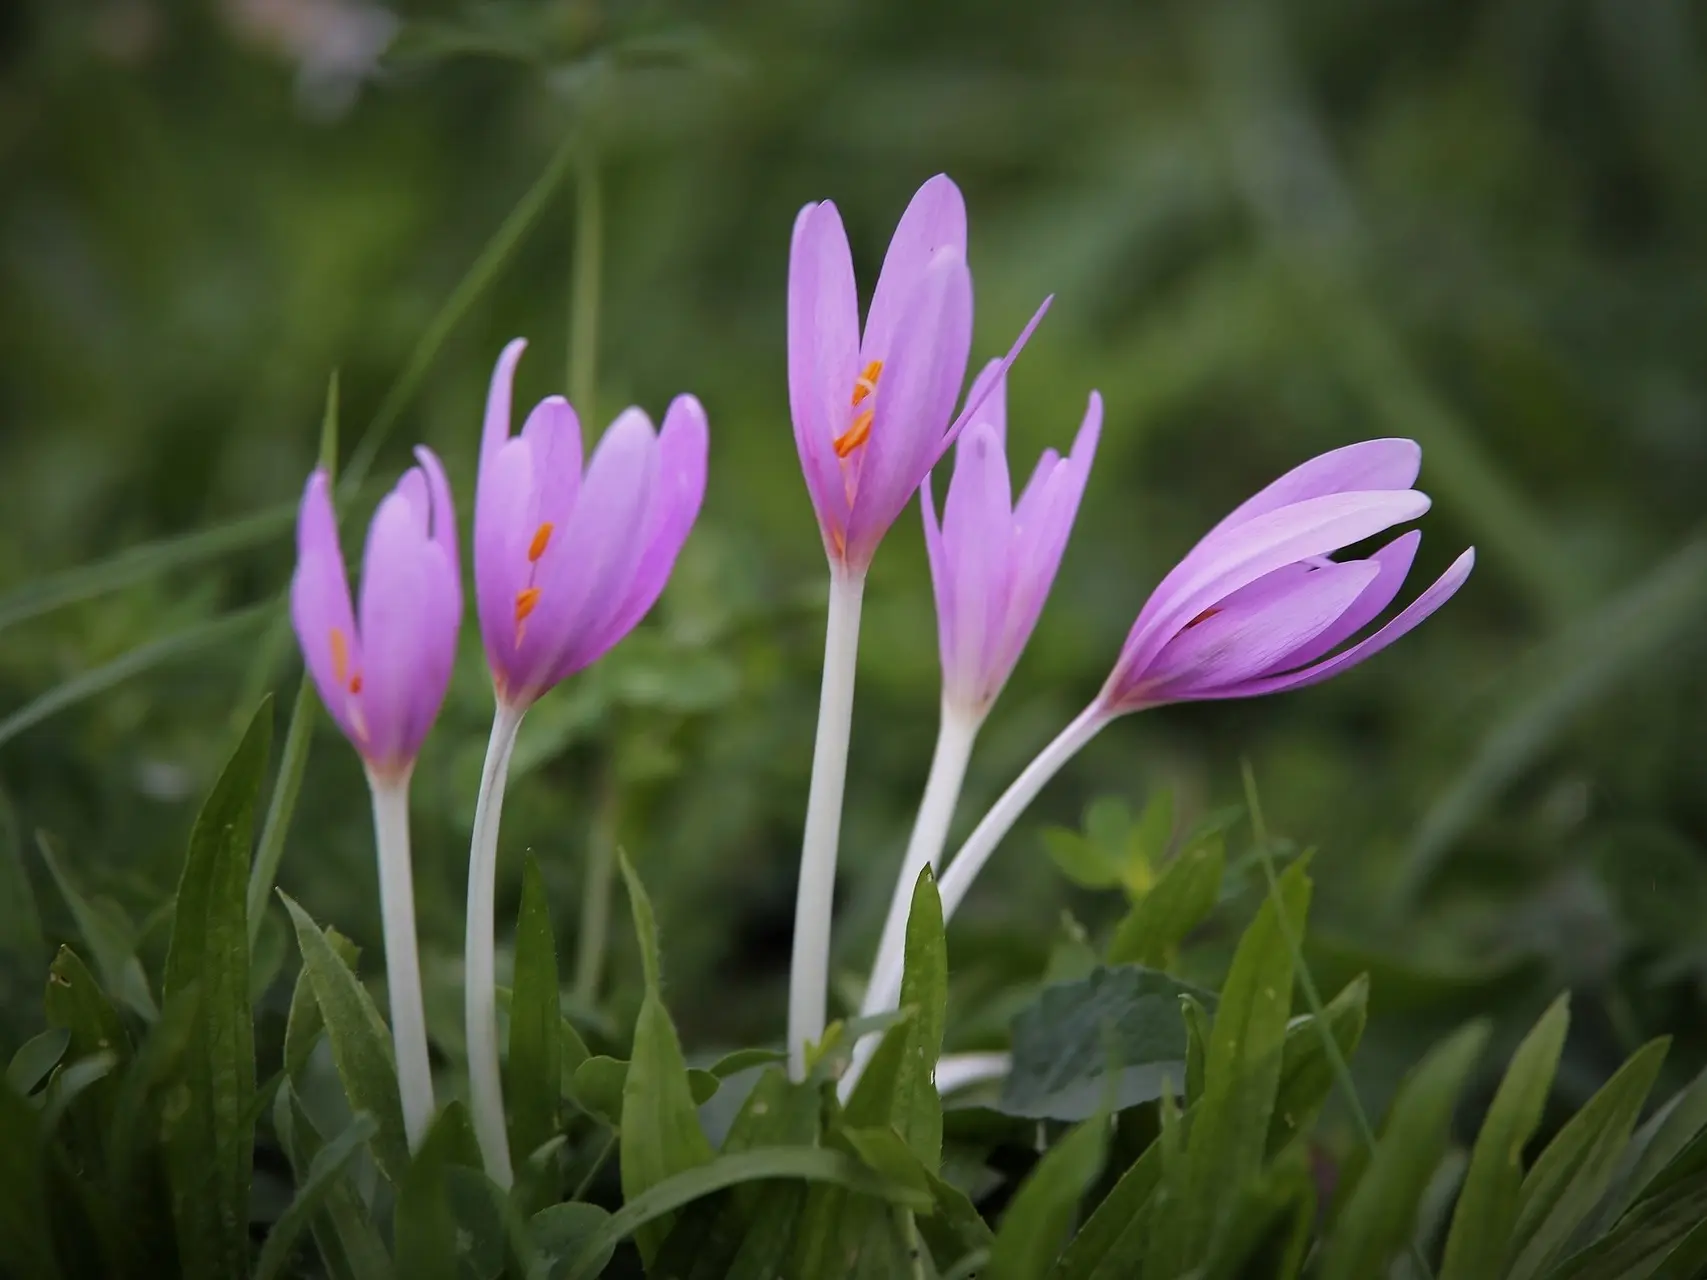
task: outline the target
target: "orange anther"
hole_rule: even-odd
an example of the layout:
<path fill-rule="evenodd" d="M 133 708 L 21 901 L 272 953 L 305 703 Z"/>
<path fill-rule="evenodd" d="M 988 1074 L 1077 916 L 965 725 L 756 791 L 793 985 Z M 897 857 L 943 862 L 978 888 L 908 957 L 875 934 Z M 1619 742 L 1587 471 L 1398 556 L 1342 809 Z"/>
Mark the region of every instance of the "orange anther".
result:
<path fill-rule="evenodd" d="M 1188 622 L 1183 630 L 1188 630 L 1206 621 L 1221 612 L 1220 607 L 1210 607 Z"/>
<path fill-rule="evenodd" d="M 548 521 L 542 523 L 535 532 L 528 551 L 528 561 L 537 562 L 543 554 L 547 547 L 554 530 L 554 524 Z"/>
<path fill-rule="evenodd" d="M 852 395 L 852 404 L 857 406 L 875 391 L 883 368 L 883 360 L 872 360 L 865 368 L 862 374 L 856 381 Z"/>
<path fill-rule="evenodd" d="M 537 587 L 529 587 L 517 592 L 515 604 L 515 619 L 518 624 L 522 622 L 534 611 L 541 594 L 541 589 Z"/>
<path fill-rule="evenodd" d="M 349 691 L 353 696 L 361 693 L 363 686 L 363 681 L 361 673 L 357 672 L 351 676 L 348 685 Z"/>
<path fill-rule="evenodd" d="M 833 447 L 838 457 L 845 458 L 855 449 L 865 443 L 869 436 L 874 417 L 874 410 L 865 410 L 858 415 L 848 431 L 833 441 Z"/>
<path fill-rule="evenodd" d="M 335 627 L 330 630 L 330 646 L 335 678 L 339 684 L 345 683 L 349 662 L 348 642 L 341 629 Z"/>

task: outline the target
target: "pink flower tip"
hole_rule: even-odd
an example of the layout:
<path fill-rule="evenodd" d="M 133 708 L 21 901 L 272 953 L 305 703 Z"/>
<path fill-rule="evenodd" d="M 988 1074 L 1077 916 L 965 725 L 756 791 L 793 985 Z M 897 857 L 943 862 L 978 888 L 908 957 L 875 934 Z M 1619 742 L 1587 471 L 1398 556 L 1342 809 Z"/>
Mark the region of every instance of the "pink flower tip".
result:
<path fill-rule="evenodd" d="M 972 324 L 972 282 L 966 259 L 966 212 L 959 189 L 945 175 L 937 175 L 916 192 L 894 231 L 862 329 L 851 254 L 839 213 L 830 201 L 804 206 L 794 226 L 788 281 L 788 359 L 790 403 L 797 449 L 831 564 L 863 574 L 885 533 L 958 433 L 975 405 L 953 420 L 969 356 Z M 1037 321 L 1036 316 L 1002 362 L 1012 364 Z"/>
<path fill-rule="evenodd" d="M 1253 496 L 1217 525 L 1162 581 L 1139 614 L 1099 700 L 1111 715 L 1170 702 L 1255 696 L 1319 683 L 1386 648 L 1442 606 L 1466 580 L 1474 564 L 1474 548 L 1468 549 L 1439 578 L 1386 624 L 1356 643 L 1347 644 L 1393 602 L 1406 578 L 1422 536 L 1415 530 L 1403 533 L 1364 559 L 1334 561 L 1331 554 L 1427 512 L 1430 499 L 1412 488 L 1420 469 L 1421 451 L 1413 440 L 1382 438 L 1348 446 L 1307 461 Z"/>
<path fill-rule="evenodd" d="M 377 777 L 406 777 L 443 702 L 453 665 L 463 606 L 455 518 L 450 488 L 441 464 L 431 450 L 416 449 L 418 463 L 380 503 L 369 526 L 361 573 L 359 608 L 353 608 L 326 472 L 316 469 L 305 487 L 297 525 L 298 559 L 291 586 L 291 619 L 309 671 L 329 713 Z"/>
<path fill-rule="evenodd" d="M 696 398 L 683 394 L 672 402 L 658 431 L 640 408 L 627 408 L 608 428 L 584 469 L 579 419 L 566 398 L 552 395 L 535 406 L 518 434 L 511 436 L 511 382 L 525 343 L 518 338 L 505 348 L 493 373 L 485 421 L 475 510 L 474 563 L 477 603 L 485 649 L 500 700 L 526 707 L 552 686 L 597 660 L 634 627 L 659 597 L 700 508 L 706 483 L 708 431 L 705 412 Z"/>

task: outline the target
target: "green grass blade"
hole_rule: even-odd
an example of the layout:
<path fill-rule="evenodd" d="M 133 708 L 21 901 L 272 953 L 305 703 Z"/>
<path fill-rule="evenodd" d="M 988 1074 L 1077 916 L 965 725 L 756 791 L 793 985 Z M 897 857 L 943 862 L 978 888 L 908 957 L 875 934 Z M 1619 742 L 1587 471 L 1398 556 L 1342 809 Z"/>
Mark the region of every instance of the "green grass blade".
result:
<path fill-rule="evenodd" d="M 337 1186 L 347 1166 L 377 1130 L 377 1122 L 369 1115 L 360 1112 L 343 1131 L 316 1154 L 292 1201 L 270 1230 L 256 1263 L 253 1280 L 275 1280 L 288 1261 L 295 1241 Z"/>
<path fill-rule="evenodd" d="M 511 1150 L 519 1162 L 557 1134 L 562 1050 L 559 977 L 555 942 L 542 876 L 532 853 L 526 857 L 516 933 L 513 994 L 510 1006 L 507 1084 L 505 1092 L 509 1110 Z"/>

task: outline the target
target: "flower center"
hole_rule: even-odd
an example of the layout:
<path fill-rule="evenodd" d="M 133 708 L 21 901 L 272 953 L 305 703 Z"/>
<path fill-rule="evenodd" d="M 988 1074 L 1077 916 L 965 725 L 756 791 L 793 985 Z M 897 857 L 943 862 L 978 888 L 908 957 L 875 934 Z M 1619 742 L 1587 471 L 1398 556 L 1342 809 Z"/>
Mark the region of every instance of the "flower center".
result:
<path fill-rule="evenodd" d="M 346 709 L 358 740 L 365 742 L 368 736 L 368 728 L 359 702 L 355 700 L 363 688 L 363 678 L 360 671 L 351 671 L 349 641 L 340 628 L 334 627 L 330 629 L 330 645 L 336 683 L 347 689 L 350 696 Z"/>
<path fill-rule="evenodd" d="M 845 458 L 868 440 L 874 417 L 874 410 L 866 408 L 856 415 L 847 431 L 833 440 L 833 447 L 838 457 Z M 883 360 L 873 360 L 866 367 L 855 383 L 850 404 L 856 408 L 875 393 L 883 368 Z"/>

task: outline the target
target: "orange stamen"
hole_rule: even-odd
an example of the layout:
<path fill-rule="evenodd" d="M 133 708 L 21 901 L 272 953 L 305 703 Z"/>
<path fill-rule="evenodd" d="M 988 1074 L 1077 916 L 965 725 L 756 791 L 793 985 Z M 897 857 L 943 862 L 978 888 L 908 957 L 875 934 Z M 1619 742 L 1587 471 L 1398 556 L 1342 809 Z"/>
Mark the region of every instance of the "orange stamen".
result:
<path fill-rule="evenodd" d="M 846 458 L 852 451 L 865 443 L 869 436 L 874 418 L 874 411 L 868 409 L 859 414 L 848 431 L 833 441 L 833 448 L 839 458 Z"/>
<path fill-rule="evenodd" d="M 552 522 L 547 521 L 542 523 L 536 531 L 528 551 L 528 560 L 532 563 L 537 562 L 546 550 L 555 527 Z"/>
<path fill-rule="evenodd" d="M 349 663 L 348 642 L 341 629 L 335 627 L 330 630 L 330 646 L 336 681 L 341 684 L 345 682 Z"/>
<path fill-rule="evenodd" d="M 517 592 L 515 604 L 515 620 L 519 624 L 526 620 L 534 610 L 541 595 L 541 589 L 537 587 L 529 587 Z"/>
<path fill-rule="evenodd" d="M 349 681 L 348 686 L 349 690 L 352 695 L 357 695 L 361 693 L 363 686 L 363 680 L 362 676 L 359 672 L 352 675 Z"/>
<path fill-rule="evenodd" d="M 856 380 L 851 402 L 855 407 L 875 391 L 883 368 L 883 360 L 873 360 L 865 368 L 861 376 Z"/>

